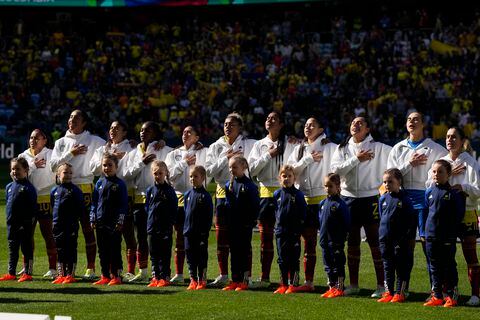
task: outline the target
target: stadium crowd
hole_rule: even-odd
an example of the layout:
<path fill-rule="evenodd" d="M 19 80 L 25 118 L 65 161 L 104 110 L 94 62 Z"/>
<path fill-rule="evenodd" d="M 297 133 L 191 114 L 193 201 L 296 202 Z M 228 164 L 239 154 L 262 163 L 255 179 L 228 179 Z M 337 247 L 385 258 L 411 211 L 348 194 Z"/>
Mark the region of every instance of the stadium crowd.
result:
<path fill-rule="evenodd" d="M 187 123 L 197 125 L 207 144 L 222 134 L 222 119 L 234 109 L 246 118 L 245 134 L 255 138 L 263 135 L 263 120 L 270 109 L 285 112 L 289 133 L 301 136 L 306 117 L 311 113 L 322 114 L 327 132 L 333 141 L 340 142 L 348 132 L 345 125 L 355 116 L 367 113 L 373 120 L 373 126 L 379 139 L 391 144 L 399 139 L 404 117 L 408 111 L 417 110 L 424 113 L 430 134 L 434 139 L 443 138 L 449 125 L 458 124 L 472 140 L 480 138 L 480 131 L 476 128 L 478 96 L 478 37 L 480 22 L 478 12 L 467 22 L 451 24 L 440 15 L 431 17 L 427 10 L 389 12 L 386 8 L 374 23 L 363 22 L 360 17 L 346 18 L 338 15 L 331 18 L 330 29 L 321 29 L 319 20 L 303 17 L 301 12 L 288 12 L 279 18 L 231 17 L 228 22 L 200 16 L 175 22 L 151 22 L 137 29 L 126 23 L 124 27 L 100 26 L 95 35 L 83 31 L 82 26 L 67 22 L 69 28 L 47 27 L 41 28 L 20 20 L 12 33 L 5 31 L 1 34 L 0 71 L 0 101 L 1 135 L 25 136 L 34 128 L 40 127 L 57 139 L 65 129 L 65 120 L 71 111 L 80 107 L 88 109 L 93 122 L 92 130 L 102 136 L 106 136 L 107 124 L 114 120 L 125 120 L 137 133 L 142 123 L 149 119 L 159 119 L 166 140 L 179 142 L 182 129 Z"/>

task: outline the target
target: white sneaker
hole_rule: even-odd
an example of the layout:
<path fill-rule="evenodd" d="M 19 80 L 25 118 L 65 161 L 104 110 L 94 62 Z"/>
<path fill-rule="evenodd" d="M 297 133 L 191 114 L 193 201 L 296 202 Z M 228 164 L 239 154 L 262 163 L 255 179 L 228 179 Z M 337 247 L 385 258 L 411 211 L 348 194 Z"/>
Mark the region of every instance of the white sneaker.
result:
<path fill-rule="evenodd" d="M 48 269 L 50 270 L 46 272 L 43 276 L 43 278 L 49 278 L 53 279 L 57 277 L 57 271 L 54 269 Z"/>
<path fill-rule="evenodd" d="M 480 304 L 480 298 L 478 296 L 472 295 L 474 296 L 471 296 L 469 300 L 466 303 L 467 306 L 479 306 Z"/>
<path fill-rule="evenodd" d="M 133 277 L 134 279 L 135 275 L 131 273 L 128 272 L 124 274 L 123 273 L 122 278 L 123 282 L 129 282 Z"/>
<path fill-rule="evenodd" d="M 129 280 L 129 282 L 139 282 L 148 280 L 147 271 L 146 267 L 145 269 L 140 269 L 138 273 L 134 277 Z"/>
<path fill-rule="evenodd" d="M 170 280 L 171 283 L 175 283 L 179 284 L 184 283 L 184 278 L 183 274 L 175 274 Z"/>
<path fill-rule="evenodd" d="M 21 275 L 25 273 L 25 269 L 23 267 L 21 270 L 17 272 L 17 275 Z"/>
<path fill-rule="evenodd" d="M 357 286 L 348 286 L 344 291 L 344 295 L 348 296 L 349 295 L 356 295 L 360 293 L 360 288 Z"/>
<path fill-rule="evenodd" d="M 86 269 L 86 271 L 83 277 L 81 277 L 85 280 L 93 280 L 97 278 L 97 274 L 96 276 L 95 271 L 94 269 Z"/>
<path fill-rule="evenodd" d="M 377 298 L 377 299 L 382 297 L 382 296 L 385 291 L 385 287 L 383 286 L 377 286 L 377 289 L 371 294 L 371 298 Z"/>
<path fill-rule="evenodd" d="M 270 286 L 270 281 L 266 280 L 263 280 L 259 279 L 256 281 L 249 281 L 249 286 L 248 284 L 249 289 L 260 289 L 269 288 Z"/>
<path fill-rule="evenodd" d="M 213 287 L 223 287 L 227 285 L 229 281 L 228 276 L 229 275 L 219 275 L 212 283 L 208 284 L 208 286 Z"/>

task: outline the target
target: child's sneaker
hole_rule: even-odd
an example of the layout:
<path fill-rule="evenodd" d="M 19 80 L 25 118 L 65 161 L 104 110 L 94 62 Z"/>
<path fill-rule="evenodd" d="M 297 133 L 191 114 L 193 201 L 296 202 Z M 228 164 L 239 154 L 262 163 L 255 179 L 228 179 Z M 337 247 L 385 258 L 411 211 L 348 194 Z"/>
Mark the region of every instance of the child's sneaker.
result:
<path fill-rule="evenodd" d="M 450 297 L 447 297 L 445 300 L 445 302 L 443 306 L 444 307 L 449 308 L 457 306 L 457 301 L 454 299 Z"/>
<path fill-rule="evenodd" d="M 228 275 L 219 275 L 213 282 L 209 284 L 209 286 L 214 287 L 223 287 L 228 284 Z"/>
<path fill-rule="evenodd" d="M 152 278 L 150 282 L 147 286 L 148 287 L 157 287 L 159 280 L 155 279 L 157 278 Z"/>
<path fill-rule="evenodd" d="M 133 278 L 128 281 L 130 282 L 139 282 L 148 280 L 147 271 L 146 267 L 145 269 L 140 269 L 138 273 Z"/>
<path fill-rule="evenodd" d="M 360 289 L 357 284 L 357 286 L 351 286 L 347 287 L 344 291 L 344 293 L 346 296 L 353 295 L 358 295 L 360 293 Z"/>
<path fill-rule="evenodd" d="M 325 293 L 321 294 L 321 297 L 324 298 L 329 298 L 332 293 L 332 292 L 334 288 L 335 287 L 332 287 L 328 289 Z"/>
<path fill-rule="evenodd" d="M 54 279 L 57 277 L 57 271 L 54 269 L 48 269 L 50 270 L 46 272 L 43 276 L 43 278 L 47 278 Z"/>
<path fill-rule="evenodd" d="M 383 286 L 377 286 L 377 289 L 371 294 L 371 298 L 378 298 L 376 299 L 383 297 L 383 293 L 385 292 L 385 287 Z"/>
<path fill-rule="evenodd" d="M 196 290 L 198 285 L 198 284 L 195 280 L 191 279 L 190 283 L 186 290 Z"/>
<path fill-rule="evenodd" d="M 196 289 L 197 290 L 205 290 L 207 286 L 207 285 L 206 281 L 202 281 L 204 280 L 200 281 L 199 281 L 197 286 Z"/>
<path fill-rule="evenodd" d="M 0 277 L 0 281 L 7 281 L 16 280 L 16 276 L 14 275 L 8 274 L 3 275 L 5 276 Z"/>
<path fill-rule="evenodd" d="M 101 276 L 100 280 L 97 281 L 92 284 L 94 285 L 107 285 L 111 280 L 111 279 L 102 275 Z"/>
<path fill-rule="evenodd" d="M 232 282 L 226 286 L 221 290 L 223 291 L 234 291 L 237 287 L 239 284 L 235 282 Z"/>
<path fill-rule="evenodd" d="M 390 302 L 393 303 L 401 303 L 405 302 L 406 298 L 405 295 L 400 293 L 401 294 L 395 294 Z"/>
<path fill-rule="evenodd" d="M 170 285 L 170 282 L 169 281 L 164 279 L 160 279 L 158 282 L 157 287 L 165 287 Z"/>
<path fill-rule="evenodd" d="M 444 304 L 444 300 L 442 298 L 438 298 L 434 296 L 433 296 L 430 298 L 431 299 L 422 305 L 427 306 L 442 306 Z"/>
<path fill-rule="evenodd" d="M 243 282 L 242 282 L 240 283 L 239 283 L 237 287 L 236 286 L 235 291 L 243 291 L 248 290 L 248 284 Z"/>
<path fill-rule="evenodd" d="M 77 280 L 71 275 L 69 275 L 65 277 L 63 282 L 61 283 L 65 284 L 68 284 L 77 282 Z"/>
<path fill-rule="evenodd" d="M 274 294 L 285 294 L 286 290 L 287 292 L 288 286 L 284 285 L 280 285 L 274 292 Z"/>
<path fill-rule="evenodd" d="M 50 283 L 55 284 L 62 284 L 65 279 L 66 278 L 62 276 L 58 276 Z"/>
<path fill-rule="evenodd" d="M 389 291 L 387 291 L 383 293 L 381 298 L 377 300 L 377 302 L 382 303 L 387 303 L 391 302 L 394 296 L 393 297 Z"/>
<path fill-rule="evenodd" d="M 326 298 L 335 298 L 344 296 L 344 291 L 336 288 L 332 288 L 334 289 L 332 290 L 330 295 Z"/>
<path fill-rule="evenodd" d="M 95 275 L 95 270 L 93 269 L 86 269 L 86 271 L 83 277 L 81 277 L 85 280 L 89 280 L 91 281 L 97 278 L 96 273 Z"/>
<path fill-rule="evenodd" d="M 32 276 L 25 273 L 24 272 L 20 278 L 19 278 L 18 282 L 32 281 L 33 280 Z"/>
<path fill-rule="evenodd" d="M 184 278 L 183 274 L 175 274 L 173 278 L 170 279 L 170 282 L 176 284 L 184 283 Z"/>
<path fill-rule="evenodd" d="M 122 281 L 120 277 L 113 277 L 108 284 L 108 286 L 111 286 L 118 285 L 122 284 Z"/>

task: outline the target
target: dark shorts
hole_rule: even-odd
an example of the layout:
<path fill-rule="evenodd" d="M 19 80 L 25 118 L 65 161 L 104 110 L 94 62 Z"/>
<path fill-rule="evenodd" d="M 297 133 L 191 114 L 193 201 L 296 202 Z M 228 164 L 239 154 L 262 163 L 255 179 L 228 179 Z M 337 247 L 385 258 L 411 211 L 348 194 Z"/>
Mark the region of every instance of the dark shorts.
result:
<path fill-rule="evenodd" d="M 46 203 L 38 203 L 38 209 L 37 218 L 38 220 L 42 220 L 53 219 L 53 218 L 50 201 Z"/>
<path fill-rule="evenodd" d="M 480 237 L 479 228 L 479 224 L 477 210 L 467 210 L 465 213 L 464 219 L 462 221 L 459 228 L 459 237 L 461 238 L 465 237 L 470 236 Z"/>
<path fill-rule="evenodd" d="M 375 196 L 362 198 L 356 198 L 344 196 L 341 197 L 346 203 L 350 210 L 351 218 L 351 222 L 352 226 L 362 226 L 374 224 L 379 223 L 380 218 L 379 216 L 378 205 L 379 195 Z"/>

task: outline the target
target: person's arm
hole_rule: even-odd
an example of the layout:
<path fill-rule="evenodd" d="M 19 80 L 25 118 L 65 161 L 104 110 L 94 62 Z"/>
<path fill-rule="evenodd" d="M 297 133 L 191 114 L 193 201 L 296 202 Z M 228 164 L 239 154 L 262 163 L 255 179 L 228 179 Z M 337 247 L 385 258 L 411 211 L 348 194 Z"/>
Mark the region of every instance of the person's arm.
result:
<path fill-rule="evenodd" d="M 290 155 L 288 159 L 287 164 L 291 165 L 294 169 L 295 175 L 299 175 L 307 166 L 314 162 L 313 156 L 308 152 L 304 151 L 302 158 L 298 159 L 298 155 L 300 148 L 306 148 L 304 144 L 300 144 L 299 146 L 295 147 L 293 151 Z"/>
<path fill-rule="evenodd" d="M 348 148 L 348 146 L 341 148 L 338 145 L 332 157 L 331 164 L 331 171 L 341 176 L 345 176 L 361 162 L 355 154 L 345 159 L 342 155 L 343 151 L 344 153 L 344 148 Z"/>
<path fill-rule="evenodd" d="M 252 177 L 254 177 L 258 175 L 266 165 L 270 162 L 272 158 L 269 152 L 268 151 L 263 154 L 261 154 L 261 143 L 260 141 L 256 143 L 255 143 L 252 150 L 249 155 L 248 161 L 250 168 L 250 173 Z"/>
<path fill-rule="evenodd" d="M 116 228 L 119 230 L 123 227 L 126 215 L 128 214 L 128 193 L 126 185 L 121 179 L 121 183 L 119 183 L 120 189 L 120 195 L 119 214 Z"/>
<path fill-rule="evenodd" d="M 202 233 L 207 234 L 208 234 L 212 225 L 213 215 L 213 202 L 211 196 L 207 193 L 209 192 L 205 192 L 204 201 L 205 199 L 205 219 L 204 224 L 205 222 L 204 228 L 202 228 Z"/>
<path fill-rule="evenodd" d="M 396 168 L 400 170 L 402 174 L 403 175 L 404 175 L 410 171 L 413 167 L 410 162 L 410 158 L 400 159 L 401 152 L 402 148 L 407 148 L 409 147 L 398 144 L 391 150 L 387 160 L 387 169 L 392 168 Z"/>
<path fill-rule="evenodd" d="M 207 151 L 205 164 L 206 172 L 207 170 L 207 175 L 213 177 L 215 176 L 228 166 L 228 159 L 226 155 L 216 154 L 215 144 L 212 144 Z"/>
<path fill-rule="evenodd" d="M 188 168 L 188 164 L 186 160 L 182 158 L 183 159 L 179 160 L 179 161 L 175 159 L 175 156 L 176 150 L 169 152 L 166 157 L 165 162 L 169 170 L 170 176 L 170 180 L 173 181 L 182 176 L 187 168 Z"/>
<path fill-rule="evenodd" d="M 178 208 L 178 199 L 173 187 L 169 189 L 168 195 L 168 199 L 169 209 L 168 207 L 169 213 L 169 221 L 172 226 L 176 223 L 177 214 Z"/>
<path fill-rule="evenodd" d="M 138 156 L 137 155 L 137 149 L 133 149 L 132 151 L 128 153 L 128 159 L 125 167 L 124 168 L 124 177 L 127 179 L 132 179 L 136 177 L 141 171 L 146 166 L 142 160 L 142 157 Z"/>
<path fill-rule="evenodd" d="M 52 172 L 56 172 L 58 168 L 60 165 L 73 159 L 74 155 L 71 151 L 72 150 L 63 150 L 62 154 L 62 149 L 66 148 L 66 146 L 63 140 L 61 139 L 60 139 L 55 142 L 55 145 L 52 151 L 52 156 L 50 162 L 50 167 L 52 171 Z"/>
<path fill-rule="evenodd" d="M 100 186 L 101 186 L 103 179 L 99 179 L 96 184 L 92 194 L 92 201 L 90 211 L 90 222 L 93 226 L 96 222 L 97 212 L 99 197 L 99 193 L 98 191 Z"/>
<path fill-rule="evenodd" d="M 90 160 L 89 165 L 90 170 L 94 176 L 100 176 L 102 172 L 102 160 L 104 153 L 104 148 L 103 146 L 101 147 L 96 149 L 93 156 Z"/>

